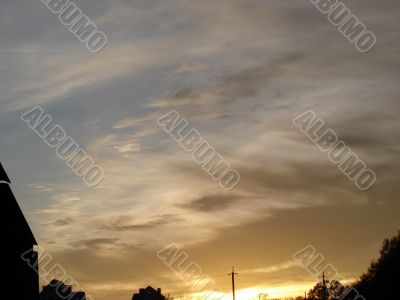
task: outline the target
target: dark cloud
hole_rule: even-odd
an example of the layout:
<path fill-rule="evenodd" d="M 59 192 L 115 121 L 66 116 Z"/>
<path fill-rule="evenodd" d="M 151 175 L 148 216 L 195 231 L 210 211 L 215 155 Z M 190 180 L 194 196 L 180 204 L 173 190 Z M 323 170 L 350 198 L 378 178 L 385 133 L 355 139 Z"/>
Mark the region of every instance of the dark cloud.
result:
<path fill-rule="evenodd" d="M 176 216 L 172 215 L 165 215 L 163 216 L 151 217 L 151 220 L 146 222 L 137 222 L 134 217 L 126 216 L 121 216 L 113 217 L 108 223 L 101 226 L 101 228 L 110 231 L 131 231 L 149 229 L 154 229 L 154 228 L 173 223 L 177 223 L 182 221 L 182 219 Z"/>
<path fill-rule="evenodd" d="M 275 59 L 270 59 L 266 62 L 258 63 L 257 65 L 236 70 L 232 69 L 214 77 L 202 85 L 198 86 L 190 86 L 179 88 L 175 88 L 166 98 L 159 101 L 159 104 L 172 106 L 183 105 L 191 105 L 198 106 L 202 104 L 206 104 L 210 101 L 225 106 L 233 103 L 236 101 L 254 97 L 263 89 L 268 87 L 270 79 L 282 76 L 282 69 L 293 64 L 297 64 L 303 60 L 305 56 L 303 53 L 294 53 L 292 54 L 284 54 Z"/>
<path fill-rule="evenodd" d="M 241 198 L 235 195 L 225 194 L 215 194 L 213 195 L 209 195 L 203 196 L 192 201 L 191 202 L 180 205 L 182 207 L 201 212 L 211 212 L 226 209 L 234 204 Z"/>
<path fill-rule="evenodd" d="M 79 248 L 95 249 L 99 248 L 103 246 L 112 246 L 116 244 L 119 239 L 120 238 L 94 238 L 96 239 L 92 239 L 80 240 L 73 243 L 72 246 Z"/>
<path fill-rule="evenodd" d="M 59 219 L 49 222 L 46 223 L 46 225 L 54 226 L 59 227 L 69 225 L 75 222 L 75 220 L 74 218 L 66 217 L 65 218 Z"/>

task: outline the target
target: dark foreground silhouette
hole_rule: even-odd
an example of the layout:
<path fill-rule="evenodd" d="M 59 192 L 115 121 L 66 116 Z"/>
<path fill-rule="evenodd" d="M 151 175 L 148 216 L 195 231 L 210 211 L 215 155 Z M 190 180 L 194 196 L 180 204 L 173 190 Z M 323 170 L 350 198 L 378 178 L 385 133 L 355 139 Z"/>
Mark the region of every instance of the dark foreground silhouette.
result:
<path fill-rule="evenodd" d="M 139 293 L 135 293 L 132 297 L 132 300 L 166 300 L 166 297 L 161 294 L 161 289 L 159 288 L 156 290 L 150 286 L 147 286 L 149 287 L 139 289 Z"/>
<path fill-rule="evenodd" d="M 85 292 L 80 291 L 76 292 L 72 291 L 72 286 L 68 285 L 66 285 L 62 282 L 58 280 L 54 279 L 48 284 L 49 285 L 44 286 L 40 294 L 40 300 L 86 300 L 86 297 Z"/>
<path fill-rule="evenodd" d="M 7 261 L 3 264 L 5 271 L 4 287 L 13 292 L 13 299 L 26 300 L 38 300 L 39 292 L 38 257 L 37 253 L 32 249 L 37 244 L 36 240 L 14 196 L 10 187 L 11 182 L 0 162 L 0 192 L 2 205 L 1 214 L 2 212 L 1 223 L 2 237 L 7 245 L 3 249 L 5 252 L 5 257 Z M 31 253 L 30 258 L 30 264 L 27 263 L 20 257 L 27 252 Z"/>
<path fill-rule="evenodd" d="M 10 188 L 11 182 L 0 162 L 0 192 L 2 204 L 1 230 L 3 238 L 7 246 L 3 248 L 6 260 L 4 285 L 7 289 L 13 291 L 13 299 L 24 300 L 57 300 L 61 299 L 82 300 L 86 299 L 84 292 L 73 292 L 71 287 L 58 280 L 52 280 L 49 285 L 45 286 L 39 296 L 38 253 L 34 251 L 34 246 L 38 244 Z M 367 271 L 353 285 L 345 286 L 335 280 L 324 279 L 309 291 L 306 299 L 310 300 L 399 300 L 397 283 L 400 283 L 400 230 L 397 235 L 389 239 L 384 240 L 378 260 L 372 262 Z M 149 286 L 133 295 L 132 300 L 167 300 L 161 293 L 161 289 L 156 290 Z M 301 296 L 294 299 L 305 299 Z M 56 291 L 63 291 L 63 295 Z"/>

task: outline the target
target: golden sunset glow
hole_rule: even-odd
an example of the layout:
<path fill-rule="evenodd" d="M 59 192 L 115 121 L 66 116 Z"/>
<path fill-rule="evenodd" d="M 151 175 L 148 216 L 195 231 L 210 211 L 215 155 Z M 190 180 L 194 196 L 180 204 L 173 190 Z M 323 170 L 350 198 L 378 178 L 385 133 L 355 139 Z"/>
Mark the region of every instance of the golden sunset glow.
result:
<path fill-rule="evenodd" d="M 87 300 L 131 300 L 166 300 L 233 300 L 233 287 L 237 300 L 266 300 L 302 297 L 316 286 L 316 293 L 327 293 L 329 284 L 353 284 L 379 256 L 383 240 L 396 234 L 399 227 L 400 131 L 400 77 L 400 1 L 388 0 L 337 1 L 348 7 L 349 22 L 363 22 L 344 26 L 338 17 L 321 8 L 319 1 L 279 0 L 119 0 L 53 1 L 4 0 L 0 21 L 1 60 L 0 85 L 1 91 L 0 110 L 1 162 L 10 180 L 4 175 L 0 183 L 11 190 L 21 210 L 20 218 L 38 243 L 40 290 L 54 279 L 86 292 Z M 74 23 L 69 18 L 66 3 L 75 3 L 80 20 Z M 138 296 L 149 292 L 155 299 L 142 299 Z"/>

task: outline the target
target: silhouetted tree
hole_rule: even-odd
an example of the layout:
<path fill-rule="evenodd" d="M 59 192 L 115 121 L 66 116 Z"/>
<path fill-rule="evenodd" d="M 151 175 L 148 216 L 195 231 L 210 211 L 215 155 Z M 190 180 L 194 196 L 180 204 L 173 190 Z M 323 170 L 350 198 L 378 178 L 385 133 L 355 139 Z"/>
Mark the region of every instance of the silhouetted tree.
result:
<path fill-rule="evenodd" d="M 327 290 L 328 299 L 331 300 L 335 300 L 340 298 L 340 294 L 341 296 L 345 289 L 345 287 L 339 281 L 335 280 L 332 281 L 326 280 Z M 323 297 L 324 293 L 324 289 L 323 284 L 319 282 L 309 291 L 307 299 L 312 300 L 319 300 L 324 299 Z"/>
<path fill-rule="evenodd" d="M 390 239 L 385 239 L 380 252 L 380 256 L 377 261 L 373 261 L 365 274 L 363 274 L 354 287 L 363 297 L 369 300 L 394 299 L 399 299 L 399 293 L 397 284 L 399 283 L 400 273 L 400 230 L 397 235 Z"/>
<path fill-rule="evenodd" d="M 267 293 L 264 293 L 262 292 L 258 294 L 256 300 L 268 300 L 268 298 L 269 298 Z"/>

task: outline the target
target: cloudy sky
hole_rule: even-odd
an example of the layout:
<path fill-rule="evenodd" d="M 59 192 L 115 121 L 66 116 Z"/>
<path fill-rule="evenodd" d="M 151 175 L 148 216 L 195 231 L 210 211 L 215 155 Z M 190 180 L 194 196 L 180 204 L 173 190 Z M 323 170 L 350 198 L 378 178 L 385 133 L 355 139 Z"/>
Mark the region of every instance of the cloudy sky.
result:
<path fill-rule="evenodd" d="M 76 5 L 108 36 L 108 45 L 98 53 L 91 53 L 41 1 L 2 0 L 0 13 L 0 87 L 1 91 L 0 112 L 1 161 L 12 181 L 12 188 L 39 242 L 95 300 L 129 299 L 134 291 L 150 284 L 176 297 L 193 291 L 156 257 L 157 251 L 172 243 L 178 243 L 225 292 L 231 291 L 229 273 L 233 264 L 239 274 L 236 282 L 241 300 L 246 300 L 261 291 L 280 296 L 301 294 L 317 282 L 308 272 L 293 262 L 292 254 L 311 244 L 348 280 L 358 277 L 377 254 L 382 240 L 398 230 L 400 146 L 399 131 L 400 12 L 398 0 L 355 0 L 342 2 L 378 37 L 375 48 L 362 54 L 307 0 L 221 0 L 213 1 L 153 0 L 75 1 Z M 307 110 L 313 110 L 377 175 L 377 183 L 367 191 L 359 191 L 334 164 L 293 125 L 292 120 Z M 21 114 L 39 104 L 104 170 L 105 178 L 97 187 L 89 188 L 20 118 Z M 175 109 L 241 174 L 241 182 L 233 191 L 224 191 L 157 123 L 157 118 Z"/>

